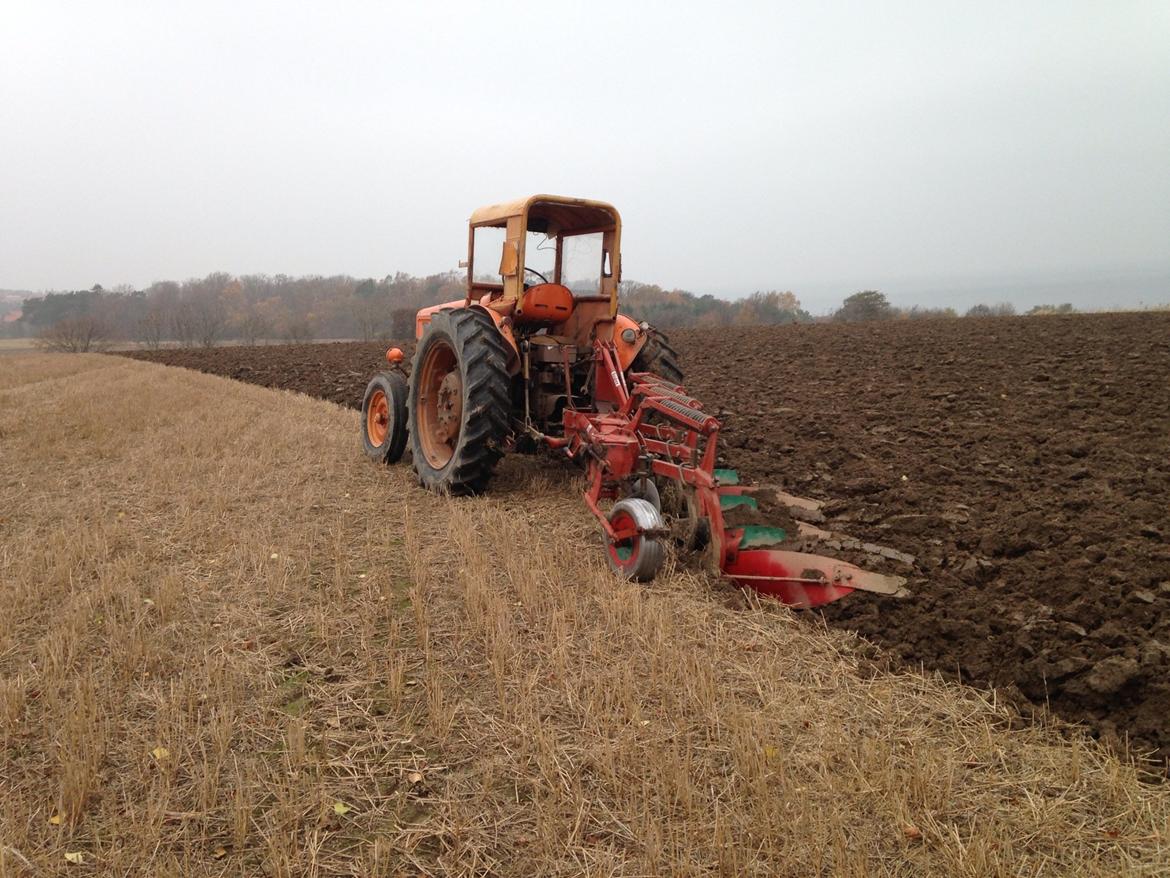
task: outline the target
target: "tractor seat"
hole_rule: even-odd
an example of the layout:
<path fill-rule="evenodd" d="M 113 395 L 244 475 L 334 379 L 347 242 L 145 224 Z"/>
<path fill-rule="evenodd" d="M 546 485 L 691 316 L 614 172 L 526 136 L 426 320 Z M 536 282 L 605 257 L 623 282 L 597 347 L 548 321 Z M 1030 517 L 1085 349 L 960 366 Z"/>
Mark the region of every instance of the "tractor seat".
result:
<path fill-rule="evenodd" d="M 564 322 L 572 315 L 574 307 L 574 299 L 570 290 L 564 285 L 553 283 L 543 283 L 529 287 L 523 293 L 513 317 L 515 323 L 529 325 L 556 325 Z"/>

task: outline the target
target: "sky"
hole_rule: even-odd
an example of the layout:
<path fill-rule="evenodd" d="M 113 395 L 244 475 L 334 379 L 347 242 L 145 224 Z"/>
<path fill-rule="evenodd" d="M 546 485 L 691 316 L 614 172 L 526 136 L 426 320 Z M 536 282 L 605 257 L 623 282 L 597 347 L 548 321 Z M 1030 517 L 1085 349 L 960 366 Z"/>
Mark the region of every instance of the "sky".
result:
<path fill-rule="evenodd" d="M 758 290 L 791 289 L 816 312 L 859 289 L 882 288 L 895 303 L 964 306 L 972 300 L 1114 295 L 1124 305 L 1170 301 L 1170 2 L 793 2 L 307 3 L 0 0 L 0 289 L 48 290 L 180 279 L 212 272 L 373 275 L 449 271 L 466 255 L 466 218 L 475 207 L 542 191 L 607 200 L 623 213 L 623 277 L 732 298 Z"/>

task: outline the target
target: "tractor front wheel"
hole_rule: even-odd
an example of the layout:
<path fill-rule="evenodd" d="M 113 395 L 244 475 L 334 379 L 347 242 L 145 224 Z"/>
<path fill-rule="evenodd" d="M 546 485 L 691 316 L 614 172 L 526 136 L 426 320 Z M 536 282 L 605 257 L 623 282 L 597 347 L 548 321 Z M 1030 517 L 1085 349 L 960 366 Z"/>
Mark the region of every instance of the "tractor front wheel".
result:
<path fill-rule="evenodd" d="M 507 347 L 491 317 L 481 309 L 471 308 L 435 312 L 418 344 L 413 364 L 408 405 L 413 464 L 421 484 L 430 490 L 458 495 L 478 493 L 486 488 L 510 431 L 510 380 L 507 369 Z"/>
<path fill-rule="evenodd" d="M 398 462 L 404 453 L 407 436 L 407 419 L 406 408 L 408 392 L 406 379 L 398 372 L 378 373 L 369 383 L 364 394 L 362 409 L 362 437 L 364 450 L 368 457 L 377 462 L 391 464 Z"/>

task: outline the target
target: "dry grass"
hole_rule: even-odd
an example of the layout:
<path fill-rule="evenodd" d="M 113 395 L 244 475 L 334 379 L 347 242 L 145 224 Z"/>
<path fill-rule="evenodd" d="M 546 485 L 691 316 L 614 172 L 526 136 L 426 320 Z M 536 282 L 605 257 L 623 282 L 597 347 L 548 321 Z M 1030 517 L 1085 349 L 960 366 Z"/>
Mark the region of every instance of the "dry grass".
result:
<path fill-rule="evenodd" d="M 0 355 L 12 353 L 27 353 L 36 349 L 35 339 L 31 338 L 0 338 Z"/>
<path fill-rule="evenodd" d="M 1078 735 L 1023 724 L 983 694 L 918 675 L 881 673 L 868 666 L 863 645 L 774 607 L 748 606 L 738 593 L 679 570 L 648 587 L 620 583 L 606 574 L 595 533 L 560 468 L 511 461 L 491 498 L 443 501 L 415 489 L 405 467 L 379 471 L 360 457 L 355 414 L 318 401 L 113 357 L 5 357 L 0 385 L 0 874 L 284 875 L 1159 874 L 1170 868 L 1170 791 L 1139 784 L 1132 770 Z"/>

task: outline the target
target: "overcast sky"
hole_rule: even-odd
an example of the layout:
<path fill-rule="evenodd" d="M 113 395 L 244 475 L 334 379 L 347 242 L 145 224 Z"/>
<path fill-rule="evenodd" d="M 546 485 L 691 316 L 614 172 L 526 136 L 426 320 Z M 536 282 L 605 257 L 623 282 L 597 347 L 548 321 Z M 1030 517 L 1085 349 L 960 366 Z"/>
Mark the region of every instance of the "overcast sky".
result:
<path fill-rule="evenodd" d="M 442 3 L 56 2 L 0 0 L 0 288 L 78 288 L 225 272 L 423 274 L 454 268 L 466 249 L 466 216 L 477 206 L 540 191 L 599 198 L 615 203 L 624 216 L 624 277 L 720 295 L 789 288 L 813 305 L 871 285 L 899 294 L 1020 278 L 1032 283 L 1111 275 L 1170 276 L 1170 2 L 1126 2 L 634 3 Z"/>

